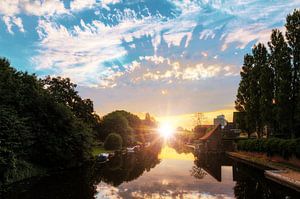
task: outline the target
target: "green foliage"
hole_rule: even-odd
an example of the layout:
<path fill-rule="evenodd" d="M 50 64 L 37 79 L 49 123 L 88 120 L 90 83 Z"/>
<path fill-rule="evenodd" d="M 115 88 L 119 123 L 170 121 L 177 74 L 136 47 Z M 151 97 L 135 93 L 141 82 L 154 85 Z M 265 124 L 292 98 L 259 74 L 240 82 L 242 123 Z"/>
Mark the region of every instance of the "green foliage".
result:
<path fill-rule="evenodd" d="M 271 40 L 268 44 L 271 52 L 269 60 L 270 65 L 274 72 L 274 102 L 275 104 L 274 109 L 275 117 L 274 115 L 275 125 L 274 127 L 275 133 L 278 137 L 284 137 L 284 134 L 291 134 L 292 118 L 290 113 L 293 112 L 291 104 L 292 94 L 291 84 L 292 80 L 292 76 L 291 59 L 290 50 L 282 34 L 279 30 L 272 30 Z"/>
<path fill-rule="evenodd" d="M 108 150 L 114 150 L 121 149 L 122 147 L 122 138 L 119 134 L 113 133 L 112 133 L 108 135 L 105 140 L 104 144 L 104 148 Z"/>
<path fill-rule="evenodd" d="M 104 140 L 111 132 L 118 134 L 122 137 L 124 147 L 126 146 L 134 144 L 137 142 L 144 142 L 150 138 L 149 131 L 157 125 L 155 121 L 151 116 L 146 114 L 146 119 L 142 120 L 137 116 L 131 113 L 127 112 L 123 110 L 118 110 L 105 115 L 102 119 L 100 125 L 100 132 L 97 136 L 100 140 Z"/>
<path fill-rule="evenodd" d="M 252 54 L 247 54 L 244 58 L 244 64 L 241 73 L 241 78 L 235 102 L 235 109 L 244 114 L 239 121 L 239 127 L 250 135 L 253 131 L 257 133 L 258 137 L 262 137 L 263 129 L 266 129 L 267 138 L 271 133 L 277 137 L 286 138 L 292 138 L 300 136 L 297 129 L 300 128 L 300 51 L 300 10 L 295 9 L 293 13 L 287 16 L 286 26 L 286 42 L 282 33 L 278 30 L 272 30 L 271 39 L 268 43 L 270 55 L 264 45 L 260 43 L 252 48 Z"/>
<path fill-rule="evenodd" d="M 123 143 L 124 145 L 128 145 L 131 143 L 131 139 L 130 141 L 133 131 L 133 130 L 129 125 L 129 123 L 127 119 L 121 113 L 117 112 L 113 112 L 109 114 L 105 116 L 104 116 L 101 122 L 101 133 L 100 135 L 102 139 L 104 139 L 112 132 L 113 132 L 120 135 L 122 137 Z"/>
<path fill-rule="evenodd" d="M 292 60 L 293 65 L 292 88 L 292 96 L 291 101 L 293 108 L 292 112 L 290 113 L 293 117 L 293 120 L 291 128 L 292 128 L 292 136 L 295 137 L 300 137 L 300 134 L 298 129 L 300 128 L 300 9 L 295 9 L 292 13 L 287 16 L 285 27 L 286 27 L 286 35 L 287 41 L 291 50 Z"/>
<path fill-rule="evenodd" d="M 99 116 L 94 113 L 93 102 L 89 99 L 83 99 L 79 96 L 77 91 L 75 90 L 77 86 L 76 84 L 72 83 L 69 78 L 55 77 L 51 77 L 49 76 L 42 80 L 41 81 L 43 86 L 50 95 L 54 98 L 55 102 L 64 104 L 66 106 L 73 112 L 77 119 L 79 119 L 86 123 L 93 131 L 93 134 L 97 134 L 99 130 L 99 124 L 100 120 Z"/>
<path fill-rule="evenodd" d="M 271 138 L 269 139 L 256 139 L 240 140 L 237 145 L 238 146 L 238 150 L 244 151 L 255 152 L 260 152 L 265 153 L 269 156 L 278 155 L 283 157 L 287 159 L 294 155 L 299 158 L 300 156 L 300 139 L 287 139 Z"/>
<path fill-rule="evenodd" d="M 51 87 L 52 83 L 44 84 L 33 75 L 17 71 L 11 67 L 7 59 L 0 58 L 0 65 L 0 150 L 2 155 L 0 159 L 1 169 L 5 176 L 1 176 L 1 181 L 11 181 L 20 179 L 33 173 L 36 164 L 46 168 L 63 168 L 80 165 L 83 162 L 91 158 L 92 126 L 85 116 L 89 116 L 93 117 L 92 108 L 92 102 L 89 100 L 82 100 L 78 95 L 74 95 L 72 99 L 60 97 L 58 96 L 69 96 L 64 93 L 77 93 L 73 89 L 72 83 L 68 80 L 60 79 L 55 83 L 64 82 L 65 87 Z M 69 102 L 78 97 L 76 108 L 69 106 Z"/>

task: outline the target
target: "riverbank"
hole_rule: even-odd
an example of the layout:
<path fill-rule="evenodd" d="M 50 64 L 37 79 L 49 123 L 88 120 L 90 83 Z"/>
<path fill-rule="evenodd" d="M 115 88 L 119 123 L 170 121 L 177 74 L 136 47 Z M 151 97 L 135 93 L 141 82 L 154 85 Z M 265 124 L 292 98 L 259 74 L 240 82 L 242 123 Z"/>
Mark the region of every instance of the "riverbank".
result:
<path fill-rule="evenodd" d="M 300 192 L 300 168 L 296 167 L 292 165 L 280 162 L 274 162 L 269 159 L 264 158 L 253 153 L 250 154 L 246 152 L 227 152 L 228 156 L 236 160 L 252 166 L 265 171 L 264 173 L 265 177 L 282 185 L 293 189 L 299 192 Z"/>

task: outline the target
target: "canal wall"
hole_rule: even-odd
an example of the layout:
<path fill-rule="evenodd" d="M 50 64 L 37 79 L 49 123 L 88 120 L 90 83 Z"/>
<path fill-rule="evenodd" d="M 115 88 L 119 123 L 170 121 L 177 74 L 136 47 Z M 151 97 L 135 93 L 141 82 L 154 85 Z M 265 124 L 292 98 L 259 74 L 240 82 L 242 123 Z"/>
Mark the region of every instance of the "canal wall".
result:
<path fill-rule="evenodd" d="M 264 171 L 264 173 L 265 177 L 277 183 L 287 187 L 295 190 L 300 193 L 300 173 L 298 169 L 297 170 L 281 165 L 273 163 L 267 159 L 260 157 L 258 157 L 253 154 L 249 154 L 238 152 L 227 152 L 227 155 L 233 159 L 242 162 L 246 164 Z"/>

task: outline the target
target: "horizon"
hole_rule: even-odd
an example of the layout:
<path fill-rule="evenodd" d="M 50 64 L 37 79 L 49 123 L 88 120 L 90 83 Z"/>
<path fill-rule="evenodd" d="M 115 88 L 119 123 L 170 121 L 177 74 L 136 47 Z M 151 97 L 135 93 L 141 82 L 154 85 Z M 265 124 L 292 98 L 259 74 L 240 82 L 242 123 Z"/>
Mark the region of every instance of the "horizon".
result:
<path fill-rule="evenodd" d="M 172 1 L 166 0 L 155 3 L 147 0 L 143 1 L 112 0 L 96 1 L 61 0 L 27 2 L 9 1 L 0 1 L 0 31 L 1 37 L 0 56 L 8 58 L 16 69 L 36 74 L 39 78 L 46 75 L 68 77 L 78 85 L 77 89 L 80 95 L 93 101 L 95 110 L 101 117 L 105 114 L 115 110 L 125 110 L 137 114 L 148 112 L 156 117 L 158 121 L 172 120 L 176 125 L 191 129 L 192 123 L 192 115 L 196 112 L 203 112 L 207 118 L 209 124 L 216 115 L 224 114 L 227 120 L 231 121 L 234 108 L 234 102 L 240 78 L 239 74 L 243 61 L 243 57 L 246 53 L 250 53 L 253 45 L 259 41 L 266 44 L 270 38 L 271 30 L 277 28 L 284 31 L 285 16 L 300 6 L 300 1 L 272 1 L 238 2 L 178 0 Z"/>

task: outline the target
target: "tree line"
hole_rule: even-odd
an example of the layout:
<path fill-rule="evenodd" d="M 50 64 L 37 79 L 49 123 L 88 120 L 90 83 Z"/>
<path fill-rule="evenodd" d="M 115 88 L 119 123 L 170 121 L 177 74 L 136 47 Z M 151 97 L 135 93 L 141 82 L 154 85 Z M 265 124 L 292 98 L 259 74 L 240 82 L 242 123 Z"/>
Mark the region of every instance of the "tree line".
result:
<path fill-rule="evenodd" d="M 240 116 L 238 118 L 239 127 L 250 135 L 251 133 L 256 132 L 259 138 L 266 134 L 266 136 L 273 136 L 283 138 L 295 138 L 300 136 L 299 130 L 300 126 L 300 10 L 296 9 L 286 17 L 285 30 L 285 35 L 279 29 L 273 29 L 267 46 L 261 43 L 253 46 L 252 53 L 244 55 L 244 61 L 240 75 L 241 79 L 239 85 L 235 102 L 235 107 Z"/>
<path fill-rule="evenodd" d="M 34 75 L 18 71 L 11 66 L 9 61 L 5 58 L 0 58 L 0 188 L 2 183 L 12 182 L 18 180 L 49 170 L 58 169 L 62 169 L 81 165 L 92 158 L 92 147 L 97 141 L 103 142 L 110 133 L 115 133 L 120 135 L 124 146 L 130 145 L 138 141 L 143 141 L 150 138 L 145 138 L 145 132 L 139 129 L 143 125 L 150 126 L 157 126 L 154 119 L 148 113 L 144 121 L 136 116 L 126 111 L 115 111 L 101 118 L 94 112 L 93 102 L 89 99 L 82 99 L 76 90 L 76 84 L 72 83 L 69 78 L 55 77 L 48 77 L 41 79 Z"/>

